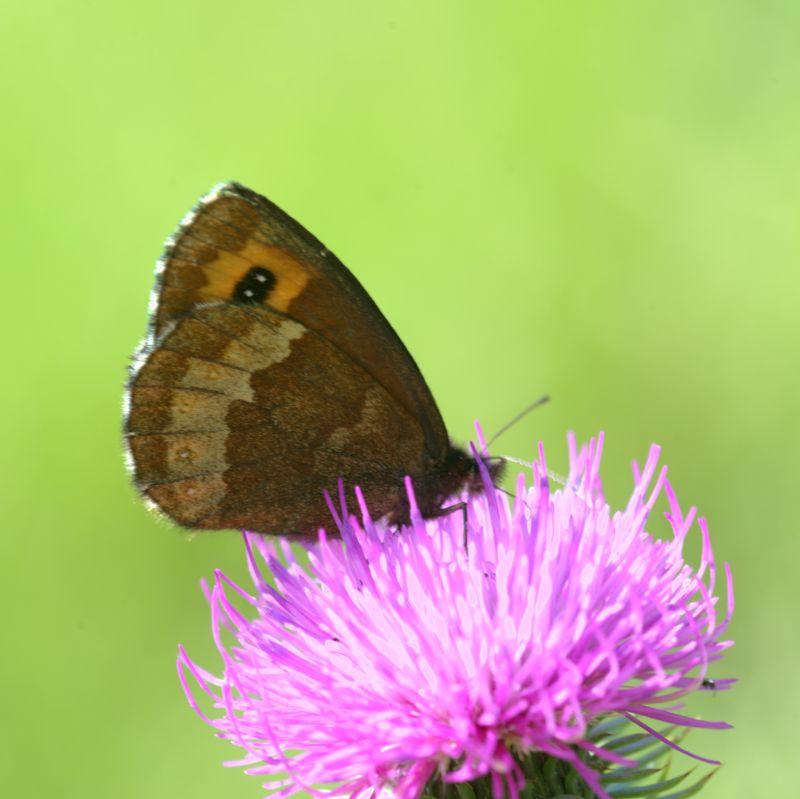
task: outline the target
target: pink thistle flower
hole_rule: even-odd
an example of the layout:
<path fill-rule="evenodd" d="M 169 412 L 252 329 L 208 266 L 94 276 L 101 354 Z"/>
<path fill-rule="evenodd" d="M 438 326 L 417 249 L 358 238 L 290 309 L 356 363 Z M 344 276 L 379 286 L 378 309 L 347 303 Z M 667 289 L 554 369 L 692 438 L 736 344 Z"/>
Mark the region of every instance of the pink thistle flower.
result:
<path fill-rule="evenodd" d="M 730 569 L 725 565 L 729 610 L 719 619 L 715 564 L 706 523 L 693 509 L 684 515 L 662 469 L 656 476 L 659 449 L 653 446 L 642 471 L 634 466 L 634 490 L 625 510 L 612 513 L 603 496 L 598 474 L 603 436 L 578 452 L 570 436 L 570 472 L 564 487 L 551 491 L 542 448 L 528 488 L 521 474 L 513 503 L 489 483 L 485 495 L 467 498 L 468 546 L 464 546 L 463 514 L 456 513 L 428 521 L 420 519 L 408 483 L 413 522 L 397 532 L 372 521 L 359 492 L 360 518 L 334 514 L 342 537 L 308 546 L 309 571 L 298 564 L 287 541 L 244 535 L 255 592 L 251 595 L 218 572 L 210 589 L 213 635 L 223 661 L 223 676 L 217 677 L 194 664 L 181 647 L 178 660 L 180 676 L 192 706 L 221 736 L 243 750 L 248 773 L 272 778 L 265 786 L 281 798 L 302 790 L 315 795 L 366 796 L 388 791 L 402 799 L 417 799 L 431 781 L 490 785 L 490 795 L 517 797 L 542 757 L 569 764 L 596 796 L 608 797 L 646 761 L 627 758 L 623 744 L 640 739 L 686 752 L 652 725 L 724 729 L 726 723 L 701 721 L 679 713 L 679 698 L 708 685 L 707 668 L 732 643 L 722 639 L 733 607 Z M 658 541 L 645 530 L 648 517 L 661 491 L 668 500 L 672 538 Z M 683 543 L 695 525 L 701 535 L 702 553 L 696 569 L 683 561 Z M 608 739 L 619 719 L 644 729 L 640 738 Z M 212 719 L 201 710 L 189 685 L 190 676 L 215 707 Z M 264 561 L 274 577 L 274 587 L 268 584 L 259 561 Z M 714 689 L 725 689 L 734 681 L 716 679 Z M 245 614 L 233 602 L 251 606 Z"/>

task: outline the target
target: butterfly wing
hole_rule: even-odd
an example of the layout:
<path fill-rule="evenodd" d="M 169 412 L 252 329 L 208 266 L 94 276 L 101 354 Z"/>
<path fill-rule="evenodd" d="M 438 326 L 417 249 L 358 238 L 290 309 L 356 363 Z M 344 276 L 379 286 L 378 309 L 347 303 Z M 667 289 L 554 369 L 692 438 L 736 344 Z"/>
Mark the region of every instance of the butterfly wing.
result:
<path fill-rule="evenodd" d="M 367 371 L 415 417 L 422 428 L 428 453 L 438 460 L 445 456 L 448 445 L 447 431 L 434 400 L 413 358 L 372 299 L 341 261 L 300 224 L 264 197 L 236 183 L 227 183 L 212 191 L 186 219 L 165 254 L 154 294 L 154 326 L 151 333 L 157 338 L 178 318 L 199 303 L 215 300 L 229 302 L 249 290 L 241 285 L 250 274 L 255 289 L 259 287 L 257 269 L 263 269 L 270 288 L 260 304 L 286 314 L 321 335 Z"/>
<path fill-rule="evenodd" d="M 328 521 L 320 495 L 342 477 L 348 486 L 360 484 L 376 516 L 397 508 L 403 474 L 422 474 L 445 459 L 449 446 L 443 421 L 417 366 L 387 321 L 351 273 L 308 232 L 269 201 L 237 184 L 226 184 L 207 197 L 181 227 L 162 260 L 154 297 L 151 327 L 129 384 L 126 436 L 137 486 L 152 502 L 183 526 L 211 529 L 243 527 L 258 531 L 309 534 Z"/>

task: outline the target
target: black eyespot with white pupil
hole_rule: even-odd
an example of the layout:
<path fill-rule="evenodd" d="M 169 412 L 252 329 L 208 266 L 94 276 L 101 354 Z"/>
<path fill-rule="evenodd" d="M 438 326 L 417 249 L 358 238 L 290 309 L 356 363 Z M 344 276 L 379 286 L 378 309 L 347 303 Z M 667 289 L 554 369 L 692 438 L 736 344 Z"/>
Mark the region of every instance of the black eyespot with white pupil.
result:
<path fill-rule="evenodd" d="M 275 286 L 277 281 L 273 273 L 264 267 L 254 265 L 235 285 L 232 301 L 245 304 L 262 304 Z"/>

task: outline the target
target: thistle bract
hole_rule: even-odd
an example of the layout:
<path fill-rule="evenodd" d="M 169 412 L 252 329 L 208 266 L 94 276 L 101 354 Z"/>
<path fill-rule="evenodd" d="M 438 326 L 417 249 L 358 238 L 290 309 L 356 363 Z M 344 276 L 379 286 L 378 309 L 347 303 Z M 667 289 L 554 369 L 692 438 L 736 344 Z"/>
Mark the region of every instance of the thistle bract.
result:
<path fill-rule="evenodd" d="M 359 514 L 334 513 L 342 539 L 321 538 L 307 548 L 309 566 L 301 566 L 287 542 L 244 535 L 254 591 L 247 592 L 218 572 L 209 590 L 214 638 L 222 658 L 223 674 L 216 677 L 179 652 L 179 671 L 191 703 L 217 733 L 243 751 L 236 763 L 269 780 L 264 785 L 282 797 L 302 790 L 318 795 L 354 796 L 384 793 L 416 799 L 433 779 L 446 783 L 489 781 L 493 795 L 516 797 L 526 782 L 526 758 L 548 756 L 571 766 L 595 796 L 613 796 L 613 769 L 628 773 L 639 764 L 597 734 L 610 721 L 627 719 L 654 739 L 683 751 L 661 728 L 729 726 L 680 715 L 680 697 L 702 688 L 708 667 L 731 643 L 723 639 L 732 606 L 720 617 L 715 566 L 706 521 L 682 512 L 653 446 L 642 469 L 634 468 L 634 490 L 625 510 L 613 513 L 604 499 L 598 475 L 603 436 L 579 451 L 570 437 L 570 471 L 564 485 L 553 491 L 541 447 L 529 484 L 521 474 L 513 502 L 489 483 L 483 496 L 464 497 L 467 511 L 425 521 L 416 512 L 410 483 L 412 523 L 398 530 L 372 521 L 358 493 Z M 666 495 L 671 536 L 661 541 L 646 531 L 647 520 L 661 491 Z M 689 534 L 700 535 L 702 553 L 696 568 L 684 563 L 682 548 Z M 728 596 L 732 598 L 729 569 L 725 567 Z M 731 681 L 716 679 L 715 688 L 726 688 Z"/>

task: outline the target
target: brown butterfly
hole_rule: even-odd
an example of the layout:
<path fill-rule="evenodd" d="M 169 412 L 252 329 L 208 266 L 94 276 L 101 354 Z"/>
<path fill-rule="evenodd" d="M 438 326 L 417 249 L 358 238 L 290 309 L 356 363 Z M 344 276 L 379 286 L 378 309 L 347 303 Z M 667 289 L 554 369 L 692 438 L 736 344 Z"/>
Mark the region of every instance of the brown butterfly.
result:
<path fill-rule="evenodd" d="M 310 537 L 331 521 L 322 492 L 335 490 L 340 478 L 347 490 L 360 485 L 373 517 L 387 516 L 392 524 L 407 521 L 409 509 L 402 478 L 411 476 L 422 516 L 439 515 L 446 500 L 466 487 L 472 493 L 483 489 L 477 461 L 450 441 L 440 413 L 415 361 L 365 290 L 340 261 L 311 234 L 269 200 L 234 182 L 214 188 L 181 223 L 158 263 L 148 334 L 135 356 L 126 395 L 124 433 L 135 484 L 147 500 L 180 525 L 200 529 L 244 528 L 259 532 Z M 496 477 L 502 464 L 486 462 L 491 476 Z"/>

